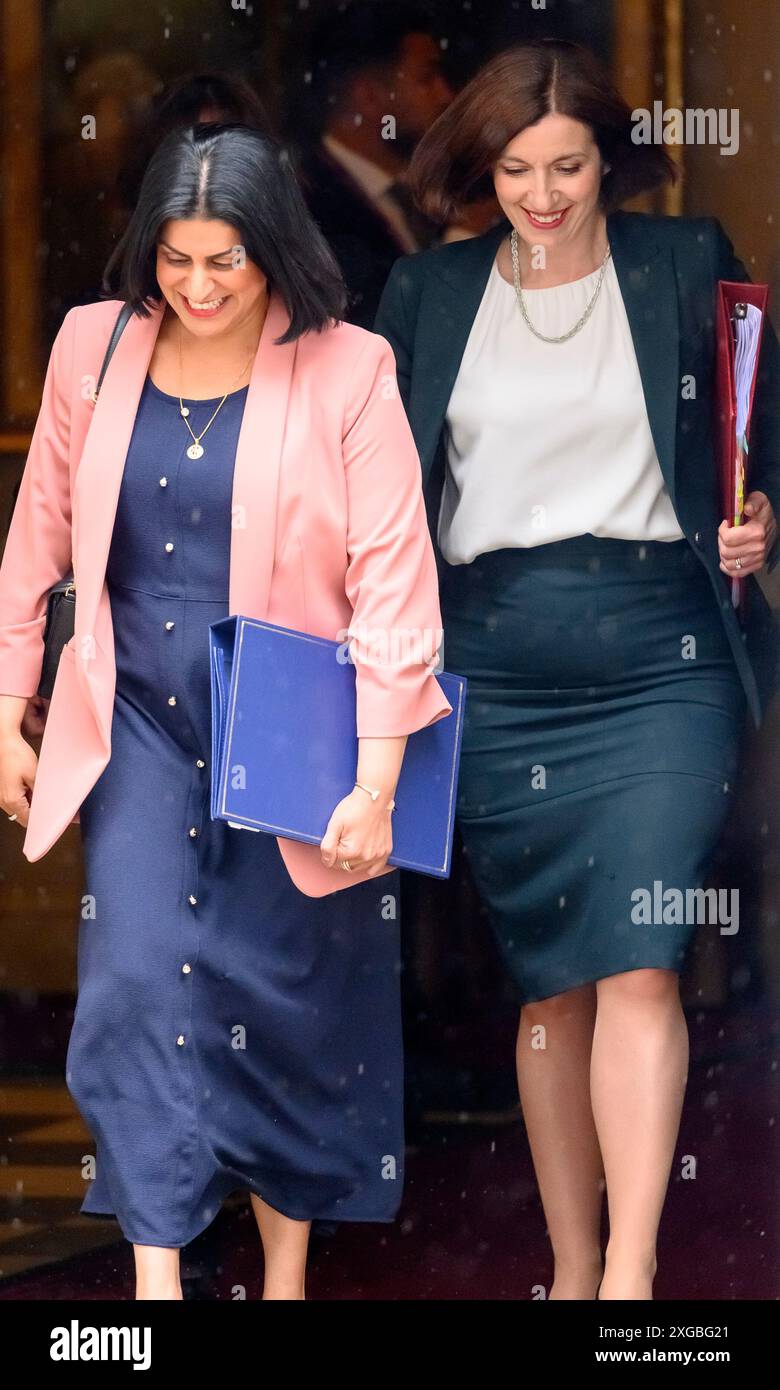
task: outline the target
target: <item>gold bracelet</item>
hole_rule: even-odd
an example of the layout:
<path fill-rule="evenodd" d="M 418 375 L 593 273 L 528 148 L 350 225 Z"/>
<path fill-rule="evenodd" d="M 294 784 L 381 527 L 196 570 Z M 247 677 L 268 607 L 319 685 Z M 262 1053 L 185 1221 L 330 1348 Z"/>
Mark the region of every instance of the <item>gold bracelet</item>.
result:
<path fill-rule="evenodd" d="M 380 789 L 373 789 L 355 780 L 354 786 L 358 787 L 367 792 L 371 796 L 372 801 L 376 801 L 380 794 Z M 394 809 L 396 804 L 394 799 L 391 800 L 385 809 L 391 811 Z"/>

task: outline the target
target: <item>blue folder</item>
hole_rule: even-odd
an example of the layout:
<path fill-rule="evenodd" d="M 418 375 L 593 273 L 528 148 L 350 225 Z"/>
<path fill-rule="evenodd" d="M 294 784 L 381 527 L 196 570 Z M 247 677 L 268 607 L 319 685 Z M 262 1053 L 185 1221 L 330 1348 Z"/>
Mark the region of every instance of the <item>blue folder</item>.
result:
<path fill-rule="evenodd" d="M 354 787 L 358 753 L 355 668 L 345 644 L 236 614 L 209 625 L 212 717 L 211 817 L 236 826 L 319 845 L 335 806 Z M 392 814 L 393 848 L 387 864 L 442 878 L 449 877 L 467 678 L 442 671 L 434 673 L 453 712 L 409 736 L 395 795 L 396 807 Z"/>

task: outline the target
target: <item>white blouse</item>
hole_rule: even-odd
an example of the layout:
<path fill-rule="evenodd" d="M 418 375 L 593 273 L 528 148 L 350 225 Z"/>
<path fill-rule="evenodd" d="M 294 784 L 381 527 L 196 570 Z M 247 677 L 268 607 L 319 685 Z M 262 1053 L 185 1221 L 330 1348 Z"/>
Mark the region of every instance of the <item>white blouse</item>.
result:
<path fill-rule="evenodd" d="M 671 541 L 683 538 L 654 448 L 631 333 L 611 256 L 597 302 L 585 326 L 565 343 L 545 343 L 531 333 L 522 316 L 514 288 L 501 275 L 494 261 L 465 349 L 445 417 L 447 467 L 438 520 L 437 540 L 444 558 L 451 564 L 469 563 L 480 553 L 503 547 L 534 546 L 585 533 L 623 538 Z M 587 308 L 601 268 L 580 279 L 550 288 L 522 289 L 529 318 L 539 332 L 554 336 L 568 331 Z"/>

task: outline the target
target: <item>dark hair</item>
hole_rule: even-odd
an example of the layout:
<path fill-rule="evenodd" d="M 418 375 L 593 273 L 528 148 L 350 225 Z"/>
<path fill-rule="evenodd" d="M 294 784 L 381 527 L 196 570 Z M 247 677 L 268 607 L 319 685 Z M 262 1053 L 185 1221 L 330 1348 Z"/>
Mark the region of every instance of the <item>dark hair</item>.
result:
<path fill-rule="evenodd" d="M 314 32 L 310 47 L 311 73 L 311 94 L 321 120 L 327 119 L 328 112 L 341 103 L 354 76 L 368 69 L 383 69 L 398 58 L 405 38 L 412 33 L 435 34 L 431 16 L 422 6 L 402 0 L 354 0 L 336 12 L 325 15 Z"/>
<path fill-rule="evenodd" d="M 419 141 L 409 167 L 409 182 L 419 206 L 427 215 L 442 223 L 454 219 L 462 205 L 493 193 L 492 166 L 506 145 L 521 131 L 541 120 L 547 113 L 560 113 L 590 127 L 603 159 L 612 167 L 602 178 L 599 201 L 603 209 L 610 212 L 629 197 L 677 178 L 678 170 L 668 153 L 660 146 L 635 144 L 631 138 L 631 111 L 593 52 L 573 42 L 547 38 L 507 48 L 488 62 L 460 92 Z"/>
<path fill-rule="evenodd" d="M 246 255 L 267 275 L 269 287 L 277 289 L 291 318 L 290 326 L 277 343 L 288 342 L 311 330 L 322 331 L 331 320 L 340 321 L 347 307 L 346 290 L 340 269 L 328 245 L 309 212 L 295 178 L 286 150 L 271 136 L 242 125 L 211 122 L 171 131 L 151 157 L 130 222 L 106 265 L 102 283 L 102 297 L 123 299 L 138 317 L 149 317 L 148 302 L 163 297 L 156 276 L 156 243 L 162 225 L 169 219 L 218 219 L 238 229 Z"/>
<path fill-rule="evenodd" d="M 247 79 L 213 70 L 182 76 L 158 90 L 149 111 L 144 110 L 141 117 L 134 121 L 128 142 L 129 150 L 117 178 L 117 186 L 125 209 L 132 209 L 138 200 L 145 170 L 154 151 L 165 136 L 175 129 L 194 125 L 207 120 L 226 124 L 237 123 L 261 130 L 273 136 L 277 133 L 259 96 Z"/>
<path fill-rule="evenodd" d="M 157 96 L 149 120 L 160 140 L 175 127 L 197 124 L 206 108 L 218 110 L 220 122 L 242 124 L 274 134 L 274 130 L 270 117 L 259 95 L 249 81 L 236 75 L 214 70 L 185 75 L 166 85 Z"/>

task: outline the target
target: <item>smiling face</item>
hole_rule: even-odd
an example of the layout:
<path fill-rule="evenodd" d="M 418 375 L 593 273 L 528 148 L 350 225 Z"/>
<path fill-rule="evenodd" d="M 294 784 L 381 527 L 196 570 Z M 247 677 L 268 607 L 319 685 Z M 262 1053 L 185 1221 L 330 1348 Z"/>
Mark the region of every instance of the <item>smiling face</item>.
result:
<path fill-rule="evenodd" d="M 493 166 L 494 185 L 497 198 L 505 213 L 529 247 L 541 245 L 551 250 L 572 242 L 590 225 L 599 210 L 598 203 L 603 166 L 600 152 L 589 127 L 568 117 L 552 112 L 533 125 L 526 127 L 508 143 Z"/>
<path fill-rule="evenodd" d="M 183 220 L 170 219 L 161 226 L 157 240 L 156 275 L 162 294 L 186 330 L 199 337 L 216 337 L 243 327 L 249 328 L 263 315 L 267 298 L 267 278 L 255 263 L 241 254 L 240 235 L 236 228 L 220 220 L 187 219 Z"/>

